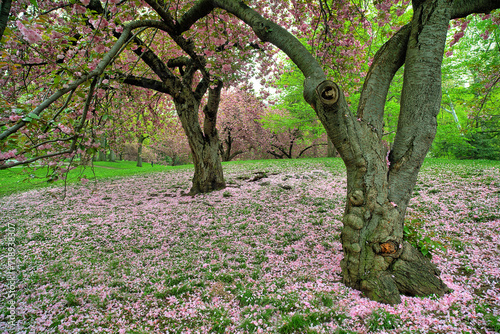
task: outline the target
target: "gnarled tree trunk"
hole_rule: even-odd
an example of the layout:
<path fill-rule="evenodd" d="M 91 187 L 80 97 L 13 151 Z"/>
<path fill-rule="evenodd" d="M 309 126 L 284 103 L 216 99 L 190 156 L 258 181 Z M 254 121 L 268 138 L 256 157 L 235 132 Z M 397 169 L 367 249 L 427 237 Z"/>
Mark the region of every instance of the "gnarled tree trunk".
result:
<path fill-rule="evenodd" d="M 439 272 L 433 264 L 403 239 L 404 216 L 421 166 L 430 147 L 436 131 L 436 119 L 441 99 L 441 65 L 451 8 L 447 0 L 431 0 L 416 6 L 412 22 L 384 46 L 376 56 L 365 83 L 356 120 L 347 108 L 340 89 L 332 82 L 326 81 L 317 88 L 321 102 L 317 111 L 330 137 L 344 160 L 347 169 L 348 197 L 343 221 L 342 242 L 345 256 L 341 263 L 344 284 L 363 291 L 372 299 L 391 304 L 400 303 L 400 294 L 415 296 L 443 295 L 448 289 L 438 276 Z M 402 62 L 406 62 L 400 117 L 395 141 L 389 157 L 381 142 L 383 107 L 390 81 Z"/>
<path fill-rule="evenodd" d="M 175 105 L 184 130 L 187 136 L 193 158 L 195 172 L 192 180 L 193 184 L 191 189 L 188 195 L 194 195 L 198 193 L 205 193 L 225 188 L 225 184 L 221 160 L 219 154 L 220 143 L 216 127 L 216 120 L 222 83 L 219 83 L 215 89 L 209 89 L 209 96 L 207 104 L 204 109 L 204 123 L 202 131 L 198 118 L 199 102 L 187 87 L 183 93 L 182 98 L 178 97 L 174 98 Z"/>
<path fill-rule="evenodd" d="M 326 79 L 322 68 L 301 43 L 281 27 L 261 16 L 241 2 L 229 0 L 211 0 L 214 6 L 222 8 L 232 13 L 251 26 L 261 40 L 271 42 L 287 54 L 305 75 L 304 98 L 315 110 L 326 130 L 329 137 L 345 163 L 347 171 L 347 197 L 341 237 L 345 256 L 341 263 L 343 280 L 346 285 L 361 290 L 370 298 L 381 302 L 393 304 L 401 302 L 400 294 L 414 296 L 443 295 L 448 289 L 439 277 L 439 272 L 433 264 L 411 245 L 403 240 L 404 217 L 419 171 L 436 132 L 436 119 L 441 99 L 441 65 L 448 25 L 451 18 L 462 17 L 474 12 L 485 12 L 500 7 L 499 0 L 480 0 L 476 1 L 460 0 L 413 0 L 414 16 L 411 23 L 400 30 L 376 54 L 365 81 L 356 117 L 350 110 L 340 88 L 334 83 Z M 395 73 L 406 62 L 405 75 L 398 129 L 392 151 L 388 153 L 382 142 L 384 107 L 389 86 Z"/>

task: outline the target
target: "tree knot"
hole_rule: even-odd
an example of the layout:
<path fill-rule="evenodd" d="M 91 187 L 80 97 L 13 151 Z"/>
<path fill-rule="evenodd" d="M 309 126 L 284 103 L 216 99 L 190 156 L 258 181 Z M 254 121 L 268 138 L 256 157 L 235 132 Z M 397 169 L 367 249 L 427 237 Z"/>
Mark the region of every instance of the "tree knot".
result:
<path fill-rule="evenodd" d="M 333 82 L 329 80 L 326 80 L 319 84 L 316 89 L 317 93 L 320 98 L 321 102 L 324 104 L 330 105 L 334 104 L 338 101 L 339 97 L 339 89 L 337 85 Z"/>
<path fill-rule="evenodd" d="M 349 197 L 349 199 L 352 205 L 356 206 L 360 206 L 363 204 L 364 200 L 364 196 L 363 191 L 359 190 L 355 190 L 353 194 Z"/>
<path fill-rule="evenodd" d="M 386 242 L 380 244 L 380 254 L 383 255 L 390 255 L 395 254 L 399 251 L 400 247 L 399 243 L 395 242 L 397 241 L 390 240 Z"/>

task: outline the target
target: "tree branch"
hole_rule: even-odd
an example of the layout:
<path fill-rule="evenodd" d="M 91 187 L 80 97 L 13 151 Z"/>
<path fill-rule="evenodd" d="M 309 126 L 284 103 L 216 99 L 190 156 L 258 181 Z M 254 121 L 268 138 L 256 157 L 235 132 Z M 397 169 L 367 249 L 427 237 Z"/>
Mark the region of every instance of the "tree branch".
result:
<path fill-rule="evenodd" d="M 304 85 L 304 97 L 309 104 L 315 105 L 316 94 L 315 90 L 318 85 L 326 79 L 324 72 L 320 65 L 307 49 L 303 46 L 301 42 L 291 34 L 287 30 L 273 22 L 264 18 L 255 11 L 240 1 L 226 0 L 212 0 L 212 4 L 216 7 L 224 9 L 239 18 L 252 28 L 255 33 L 261 40 L 269 42 L 276 46 L 288 55 L 304 74 L 306 79 Z"/>
<path fill-rule="evenodd" d="M 187 40 L 174 28 L 175 26 L 174 21 L 170 14 L 163 9 L 156 0 L 143 0 L 147 3 L 153 8 L 162 19 L 165 25 L 163 30 L 168 33 L 174 42 L 185 52 L 191 57 L 202 74 L 206 78 L 210 78 L 209 74 L 205 68 L 206 61 L 203 57 L 198 55 L 195 50 L 194 45 L 191 40 Z"/>
<path fill-rule="evenodd" d="M 474 13 L 484 13 L 488 14 L 493 10 L 500 8 L 500 0 L 454 0 L 451 15 L 451 19 L 461 18 Z"/>
<path fill-rule="evenodd" d="M 1 42 L 5 29 L 7 25 L 10 14 L 10 12 L 11 4 L 12 0 L 3 0 L 0 6 L 0 42 Z"/>
<path fill-rule="evenodd" d="M 216 132 L 216 124 L 218 108 L 220 100 L 221 91 L 223 87 L 222 81 L 218 80 L 216 83 L 216 88 L 209 88 L 209 94 L 207 103 L 203 109 L 205 117 L 204 122 L 204 132 L 205 136 L 213 136 Z"/>
<path fill-rule="evenodd" d="M 363 87 L 358 107 L 357 116 L 373 126 L 381 138 L 383 131 L 383 123 L 384 109 L 390 84 L 395 74 L 404 63 L 408 40 L 411 28 L 409 24 L 402 28 L 387 42 L 381 47 L 374 57 L 372 64 L 367 74 Z"/>
<path fill-rule="evenodd" d="M 215 7 L 213 5 L 210 0 L 201 0 L 196 3 L 177 21 L 176 25 L 176 29 L 179 34 L 186 31 L 190 29 L 190 28 L 195 22 L 209 14 Z"/>
<path fill-rule="evenodd" d="M 74 90 L 83 83 L 93 78 L 101 75 L 107 67 L 121 51 L 123 46 L 128 42 L 128 38 L 132 30 L 144 26 L 155 26 L 162 23 L 158 21 L 146 20 L 141 21 L 135 21 L 126 25 L 122 34 L 119 39 L 98 64 L 95 69 L 88 74 L 83 76 L 69 84 L 66 88 L 61 89 L 57 91 L 37 106 L 31 113 L 32 113 L 38 116 L 53 103 L 68 92 Z M 4 139 L 16 132 L 27 124 L 27 122 L 22 120 L 0 134 L 0 140 Z"/>
<path fill-rule="evenodd" d="M 148 78 L 138 77 L 131 75 L 127 75 L 119 74 L 119 78 L 123 79 L 123 83 L 135 86 L 154 90 L 163 93 L 171 95 L 174 93 L 174 87 L 169 85 L 164 82 Z"/>
<path fill-rule="evenodd" d="M 25 165 L 36 161 L 41 159 L 55 157 L 55 156 L 59 156 L 65 154 L 69 154 L 74 152 L 74 148 L 73 147 L 70 149 L 65 151 L 48 154 L 42 156 L 38 156 L 31 159 L 20 162 L 5 164 L 0 165 L 0 170 L 6 169 L 21 165 Z"/>
<path fill-rule="evenodd" d="M 399 210 L 404 210 L 400 203 L 408 203 L 420 168 L 431 145 L 435 135 L 437 127 L 436 117 L 439 112 L 441 103 L 441 66 L 445 45 L 451 10 L 450 5 L 446 0 L 427 1 L 415 9 L 411 24 L 411 30 L 406 55 L 404 79 L 401 97 L 401 106 L 396 135 L 394 141 L 393 147 L 389 155 L 390 167 L 388 178 L 389 182 L 389 200 L 399 205 Z"/>

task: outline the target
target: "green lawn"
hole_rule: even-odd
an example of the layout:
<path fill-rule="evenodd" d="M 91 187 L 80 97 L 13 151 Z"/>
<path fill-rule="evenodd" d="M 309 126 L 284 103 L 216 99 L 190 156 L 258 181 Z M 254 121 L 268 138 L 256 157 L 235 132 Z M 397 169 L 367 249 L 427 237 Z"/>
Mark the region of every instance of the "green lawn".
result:
<path fill-rule="evenodd" d="M 171 166 L 156 165 L 153 167 L 148 163 L 143 163 L 143 167 L 136 167 L 136 161 L 122 161 L 120 162 L 94 162 L 93 167 L 80 167 L 70 172 L 67 178 L 67 184 L 79 182 L 83 178 L 90 180 L 119 177 L 123 177 L 141 174 L 193 168 L 193 165 Z M 19 168 L 12 168 L 5 170 L 0 170 L 0 197 L 15 193 L 43 187 L 60 186 L 64 186 L 64 181 L 60 180 L 53 182 L 47 182 L 47 170 L 45 167 L 35 171 Z M 490 167 L 500 166 L 500 161 L 480 160 L 464 160 L 436 159 L 432 158 L 425 161 L 423 168 L 442 168 L 447 165 L 461 165 L 470 168 L 471 172 L 475 169 L 480 169 Z M 285 165 L 291 168 L 307 163 L 310 159 L 277 160 L 272 159 L 270 160 L 234 161 L 223 163 L 224 167 L 238 166 L 240 169 L 244 164 L 247 169 L 254 169 L 257 164 L 263 170 L 279 165 Z M 314 161 L 325 165 L 325 167 L 336 169 L 343 168 L 342 162 L 340 158 L 315 158 Z"/>
<path fill-rule="evenodd" d="M 181 169 L 192 168 L 192 165 L 176 166 L 170 166 L 154 165 L 154 168 L 148 163 L 143 163 L 143 167 L 136 167 L 136 161 L 121 161 L 119 162 L 94 162 L 93 167 L 89 166 L 80 166 L 69 173 L 67 177 L 67 184 L 75 183 L 79 182 L 83 178 L 90 180 L 90 181 L 98 179 L 130 176 L 139 174 L 161 172 Z M 53 182 L 48 182 L 46 177 L 47 175 L 47 168 L 41 168 L 35 171 L 23 168 L 13 168 L 5 170 L 0 170 L 0 197 L 15 193 L 43 187 L 64 186 L 64 180 L 60 180 Z"/>

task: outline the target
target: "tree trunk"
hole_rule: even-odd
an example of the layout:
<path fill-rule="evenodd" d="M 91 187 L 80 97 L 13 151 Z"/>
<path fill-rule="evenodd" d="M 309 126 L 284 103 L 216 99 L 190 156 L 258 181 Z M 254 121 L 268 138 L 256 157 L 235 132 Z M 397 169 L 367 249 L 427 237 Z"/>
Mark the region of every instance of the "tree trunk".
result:
<path fill-rule="evenodd" d="M 411 25 L 404 27 L 383 46 L 375 57 L 364 84 L 357 116 L 351 112 L 339 87 L 334 83 L 325 79 L 322 68 L 300 43 L 281 28 L 240 3 L 238 6 L 222 0 L 212 0 L 218 5 L 238 16 L 251 26 L 261 39 L 273 43 L 286 53 L 298 66 L 307 78 L 304 85 L 304 97 L 314 108 L 325 128 L 329 137 L 345 163 L 347 171 L 347 199 L 341 236 L 344 254 L 341 264 L 344 284 L 360 290 L 370 298 L 381 302 L 393 304 L 401 302 L 400 294 L 415 296 L 443 295 L 448 289 L 438 276 L 439 272 L 433 264 L 403 239 L 404 216 L 419 170 L 435 134 L 436 116 L 439 110 L 440 98 L 440 68 L 452 3 L 446 0 L 431 0 L 415 2 L 413 7 L 415 12 Z M 406 62 L 405 78 L 399 124 L 394 147 L 388 158 L 387 150 L 382 143 L 384 107 L 388 88 L 395 73 Z"/>
<path fill-rule="evenodd" d="M 114 151 L 112 150 L 110 150 L 109 157 L 109 161 L 112 162 L 116 162 L 116 155 Z"/>
<path fill-rule="evenodd" d="M 440 69 L 450 14 L 449 3 L 445 0 L 430 0 L 416 8 L 411 29 L 405 28 L 401 34 L 409 36 L 406 52 L 405 78 L 398 129 L 393 149 L 387 161 L 387 152 L 381 143 L 382 123 L 376 112 L 383 112 L 371 97 L 377 94 L 385 99 L 385 94 L 379 90 L 383 83 L 389 84 L 392 79 L 391 68 L 395 63 L 386 66 L 389 57 L 396 55 L 391 45 L 400 48 L 406 45 L 396 42 L 387 43 L 387 48 L 375 57 L 373 71 L 369 72 L 361 100 L 364 104 L 355 118 L 346 105 L 342 92 L 334 83 L 326 81 L 317 89 L 321 102 L 317 111 L 329 135 L 346 164 L 347 172 L 347 200 L 341 237 L 345 256 L 341 263 L 344 284 L 363 291 L 371 299 L 392 304 L 400 303 L 400 294 L 415 296 L 442 295 L 449 290 L 438 276 L 439 272 L 433 264 L 412 246 L 403 240 L 404 217 L 420 168 L 433 140 L 436 130 L 436 117 L 439 110 L 441 92 Z M 384 71 L 385 78 L 377 74 L 377 66 Z"/>
<path fill-rule="evenodd" d="M 194 168 L 193 184 L 188 195 L 194 195 L 200 193 L 205 193 L 225 188 L 221 159 L 219 155 L 220 143 L 216 127 L 216 120 L 222 82 L 215 88 L 209 90 L 209 96 L 207 104 L 204 109 L 204 123 L 202 131 L 198 118 L 199 103 L 187 88 L 183 91 L 182 98 L 176 97 L 174 101 L 183 128 L 187 136 L 193 158 Z"/>
<path fill-rule="evenodd" d="M 231 131 L 229 128 L 227 137 L 224 141 L 220 143 L 220 147 L 219 151 L 221 156 L 222 161 L 226 162 L 231 160 L 231 153 L 232 143 L 233 141 L 231 135 Z M 223 144 L 225 143 L 226 145 Z"/>
<path fill-rule="evenodd" d="M 327 137 L 327 157 L 335 157 L 336 155 L 336 150 L 333 144 L 328 136 Z"/>
<path fill-rule="evenodd" d="M 7 26 L 8 21 L 10 13 L 11 4 L 12 0 L 3 0 L 1 4 L 0 5 L 0 41 L 2 40 L 5 29 Z"/>
<path fill-rule="evenodd" d="M 142 162 L 142 155 L 143 143 L 147 136 L 141 135 L 138 138 L 138 143 L 137 162 L 136 167 L 143 167 Z"/>

